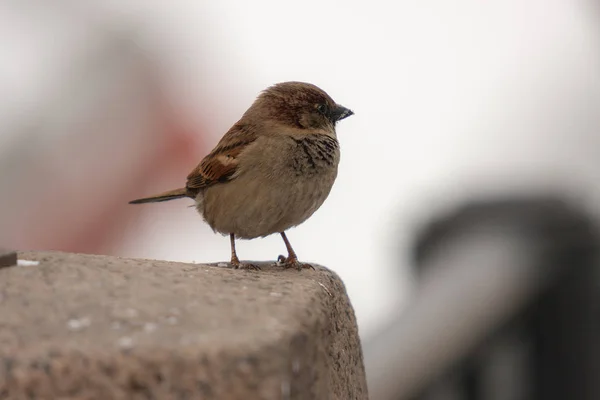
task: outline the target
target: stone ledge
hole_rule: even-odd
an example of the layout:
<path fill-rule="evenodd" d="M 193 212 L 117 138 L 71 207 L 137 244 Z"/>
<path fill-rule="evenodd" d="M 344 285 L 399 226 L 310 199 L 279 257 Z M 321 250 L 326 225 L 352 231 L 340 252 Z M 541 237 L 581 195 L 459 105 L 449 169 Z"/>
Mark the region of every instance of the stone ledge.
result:
<path fill-rule="evenodd" d="M 205 265 L 51 252 L 20 252 L 19 259 L 38 260 L 40 265 L 16 266 L 0 269 L 0 398 L 131 399 L 368 399 L 362 354 L 354 313 L 340 278 L 321 266 L 315 271 L 284 270 L 264 263 L 260 272 L 233 270 Z"/>

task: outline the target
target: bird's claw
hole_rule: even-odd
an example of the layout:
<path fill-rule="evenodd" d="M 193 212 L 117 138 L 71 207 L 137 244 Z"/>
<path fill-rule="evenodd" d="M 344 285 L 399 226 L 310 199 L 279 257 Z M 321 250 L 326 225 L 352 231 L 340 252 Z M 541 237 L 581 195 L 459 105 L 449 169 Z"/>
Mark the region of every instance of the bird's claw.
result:
<path fill-rule="evenodd" d="M 258 271 L 261 270 L 261 267 L 255 264 L 249 263 L 243 263 L 239 261 L 232 261 L 231 264 L 233 269 L 241 269 Z"/>
<path fill-rule="evenodd" d="M 296 268 L 299 271 L 303 269 L 311 269 L 315 270 L 314 266 L 308 263 L 303 263 L 299 262 L 296 258 L 290 259 L 280 254 L 277 260 L 277 265 L 282 267 L 286 269 L 292 268 Z"/>

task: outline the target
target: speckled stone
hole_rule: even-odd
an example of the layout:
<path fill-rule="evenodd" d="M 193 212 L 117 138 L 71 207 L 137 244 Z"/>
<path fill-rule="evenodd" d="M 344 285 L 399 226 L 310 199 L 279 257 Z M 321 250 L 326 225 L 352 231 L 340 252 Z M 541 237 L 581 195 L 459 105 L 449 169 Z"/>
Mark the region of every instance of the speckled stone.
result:
<path fill-rule="evenodd" d="M 214 266 L 52 252 L 21 252 L 18 258 L 40 261 L 39 265 L 0 268 L 0 399 L 348 399 L 368 399 L 362 353 L 353 310 L 339 276 L 321 266 L 315 270 L 286 270 L 264 263 L 261 271 L 233 270 Z"/>

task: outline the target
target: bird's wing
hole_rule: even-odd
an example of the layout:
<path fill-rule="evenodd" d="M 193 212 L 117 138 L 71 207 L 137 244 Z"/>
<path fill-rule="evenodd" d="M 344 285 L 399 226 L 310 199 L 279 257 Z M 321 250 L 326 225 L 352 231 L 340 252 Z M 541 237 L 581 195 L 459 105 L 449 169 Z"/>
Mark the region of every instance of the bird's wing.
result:
<path fill-rule="evenodd" d="M 208 154 L 192 172 L 188 175 L 186 187 L 191 192 L 196 193 L 202 189 L 217 183 L 225 182 L 233 178 L 238 166 L 239 160 L 239 155 L 252 143 L 256 140 L 257 136 L 256 129 L 248 125 L 237 123 L 222 138 L 212 152 Z"/>

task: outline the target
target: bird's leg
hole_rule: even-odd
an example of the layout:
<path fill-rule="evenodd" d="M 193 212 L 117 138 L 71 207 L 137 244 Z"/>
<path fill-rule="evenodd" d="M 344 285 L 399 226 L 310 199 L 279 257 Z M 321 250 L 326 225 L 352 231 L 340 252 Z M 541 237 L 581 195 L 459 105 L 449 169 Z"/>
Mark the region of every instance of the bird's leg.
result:
<path fill-rule="evenodd" d="M 259 270 L 261 269 L 258 265 L 246 263 L 241 263 L 236 253 L 235 246 L 235 235 L 232 233 L 230 233 L 231 255 L 231 263 L 234 269 L 248 269 Z"/>
<path fill-rule="evenodd" d="M 305 263 L 299 263 L 297 256 L 290 243 L 286 236 L 285 232 L 280 232 L 282 238 L 286 246 L 289 255 L 285 258 L 282 254 L 278 258 L 278 263 L 282 263 L 285 268 L 297 268 L 299 271 L 303 268 L 309 268 L 316 269 L 312 265 Z"/>
<path fill-rule="evenodd" d="M 231 262 L 232 266 L 236 269 L 239 268 L 240 264 L 239 258 L 237 256 L 235 246 L 235 237 L 233 233 L 230 233 L 230 237 L 231 255 Z"/>

